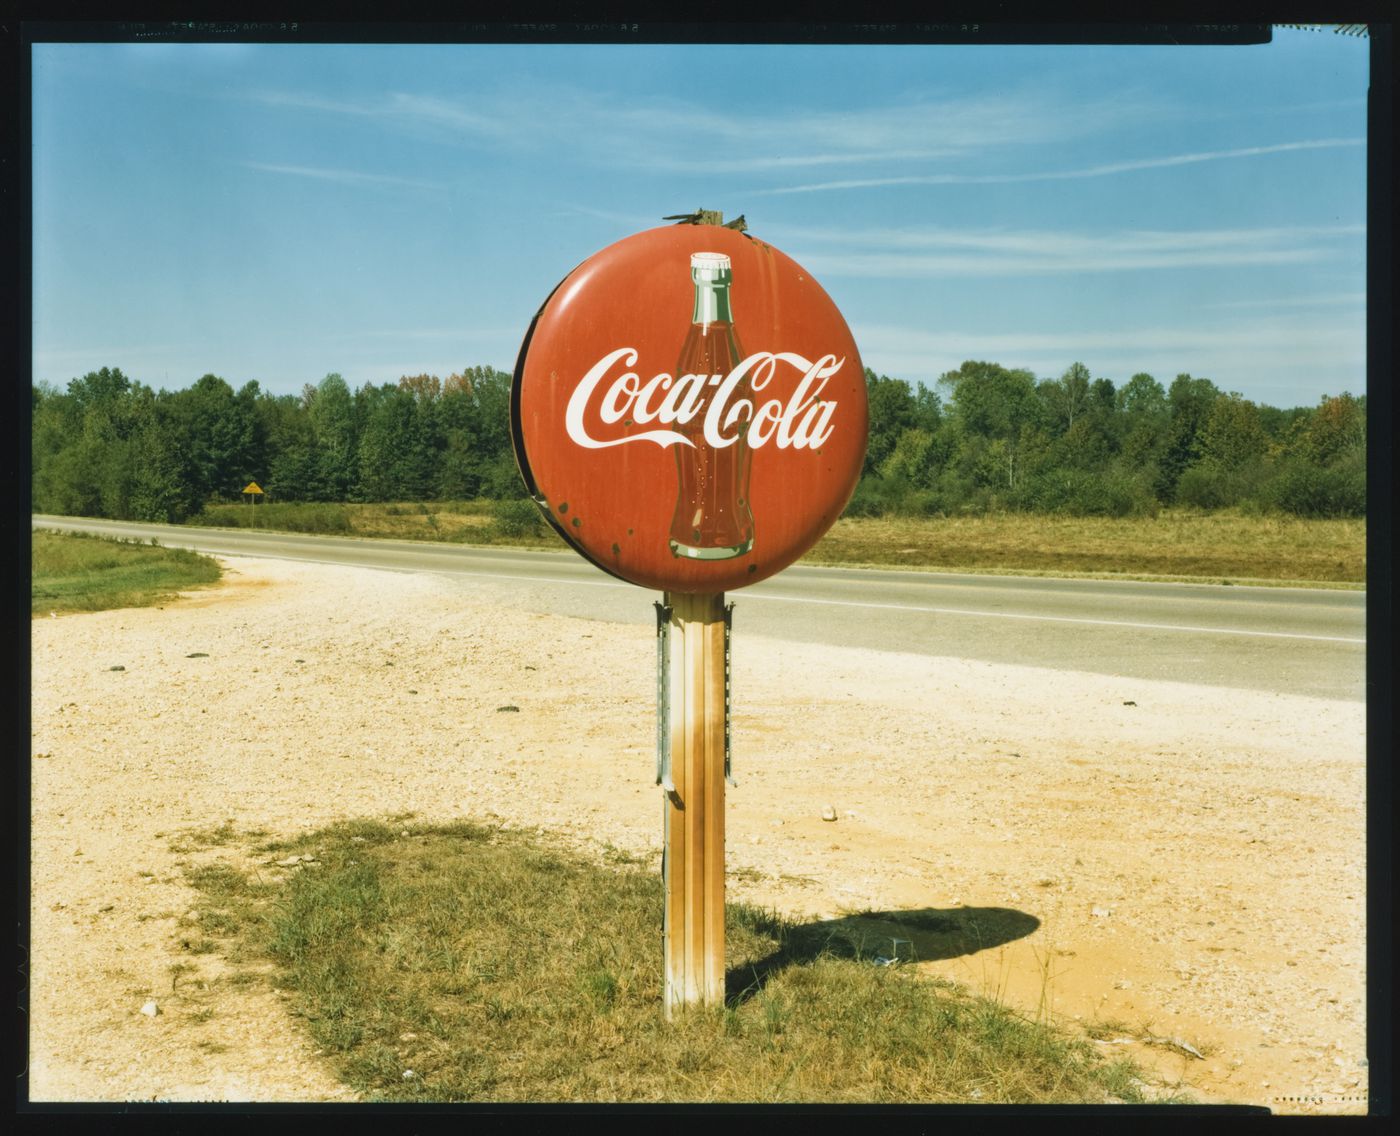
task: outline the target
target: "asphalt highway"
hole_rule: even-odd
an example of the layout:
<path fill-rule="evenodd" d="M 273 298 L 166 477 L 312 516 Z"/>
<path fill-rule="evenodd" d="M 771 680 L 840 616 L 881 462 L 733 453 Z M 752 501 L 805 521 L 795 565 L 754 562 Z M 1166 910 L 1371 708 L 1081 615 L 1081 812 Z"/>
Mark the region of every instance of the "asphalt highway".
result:
<path fill-rule="evenodd" d="M 1063 579 L 795 566 L 762 583 L 729 594 L 735 605 L 735 634 L 938 656 L 1353 700 L 1365 700 L 1366 598 L 1364 591 Z M 651 625 L 659 594 L 616 580 L 569 551 L 537 551 L 35 516 L 32 525 L 149 540 L 223 556 L 271 557 L 396 571 L 441 573 L 495 603 L 537 612 Z"/>

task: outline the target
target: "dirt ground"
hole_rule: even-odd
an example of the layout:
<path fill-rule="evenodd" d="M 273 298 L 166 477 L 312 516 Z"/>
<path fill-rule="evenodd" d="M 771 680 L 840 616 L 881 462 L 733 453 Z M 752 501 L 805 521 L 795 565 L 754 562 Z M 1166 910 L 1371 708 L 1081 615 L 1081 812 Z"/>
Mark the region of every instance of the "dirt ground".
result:
<path fill-rule="evenodd" d="M 1150 1071 L 1152 1092 L 1259 1105 L 1290 1114 L 1365 1112 L 1365 707 L 1357 703 L 783 642 L 744 634 L 739 592 L 733 668 L 735 779 L 727 800 L 729 896 L 820 920 L 860 911 L 978 913 L 993 932 L 982 949 L 926 953 L 914 964 L 1096 1037 L 1104 1053 L 1129 1053 Z M 286 837 L 342 818 L 412 814 L 417 822 L 472 816 L 539 828 L 578 848 L 613 846 L 659 859 L 663 800 L 654 784 L 655 640 L 650 628 L 538 615 L 498 603 L 501 584 L 237 557 L 221 585 L 157 608 L 36 619 L 32 627 L 32 935 L 29 1091 L 32 1101 L 321 1101 L 354 1099 L 270 986 L 229 984 L 221 957 L 182 950 L 195 897 L 181 864 L 245 854 L 235 842 L 191 853 L 188 834 L 224 824 Z"/>

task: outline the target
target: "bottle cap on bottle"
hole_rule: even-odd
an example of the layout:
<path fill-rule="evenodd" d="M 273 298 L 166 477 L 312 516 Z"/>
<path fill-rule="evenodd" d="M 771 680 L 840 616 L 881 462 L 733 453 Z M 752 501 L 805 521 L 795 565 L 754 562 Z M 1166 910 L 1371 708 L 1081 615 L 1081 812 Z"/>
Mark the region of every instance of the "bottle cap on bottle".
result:
<path fill-rule="evenodd" d="M 730 257 L 726 254 L 711 252 L 696 252 L 691 255 L 692 276 L 698 282 L 717 282 L 731 274 Z"/>

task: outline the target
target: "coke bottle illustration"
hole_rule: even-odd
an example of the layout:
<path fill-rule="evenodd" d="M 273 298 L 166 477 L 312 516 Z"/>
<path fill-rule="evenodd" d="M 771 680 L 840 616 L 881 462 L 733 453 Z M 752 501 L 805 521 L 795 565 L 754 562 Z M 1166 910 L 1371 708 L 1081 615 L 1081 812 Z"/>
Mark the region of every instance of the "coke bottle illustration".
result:
<path fill-rule="evenodd" d="M 752 417 L 753 393 L 746 377 L 735 390 L 730 403 L 748 407 L 748 414 L 725 426 L 725 436 L 738 438 L 725 448 L 710 447 L 703 434 L 703 415 L 697 415 L 687 424 L 676 426 L 694 446 L 674 445 L 678 475 L 678 497 L 670 535 L 670 548 L 675 557 L 708 560 L 728 559 L 750 552 L 754 541 L 754 521 L 748 501 L 752 454 L 746 434 Z M 682 347 L 675 374 L 678 382 L 682 375 L 726 376 L 745 358 L 734 325 L 730 302 L 732 275 L 730 257 L 721 253 L 699 252 L 691 255 L 691 274 L 695 289 L 693 316 Z"/>

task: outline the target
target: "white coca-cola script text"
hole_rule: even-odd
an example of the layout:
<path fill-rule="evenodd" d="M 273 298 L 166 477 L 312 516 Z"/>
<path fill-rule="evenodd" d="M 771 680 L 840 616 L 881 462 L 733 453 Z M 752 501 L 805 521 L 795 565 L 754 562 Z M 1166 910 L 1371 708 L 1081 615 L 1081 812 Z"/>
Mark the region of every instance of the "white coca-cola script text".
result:
<path fill-rule="evenodd" d="M 815 361 L 793 352 L 758 352 L 747 357 L 726 374 L 658 374 L 644 382 L 636 370 L 637 350 L 622 346 L 599 359 L 578 382 L 566 406 L 565 425 L 569 436 L 580 446 L 593 449 L 650 441 L 664 448 L 673 445 L 696 446 L 694 424 L 698 418 L 705 444 L 721 450 L 745 437 L 750 448 L 760 448 L 771 442 L 781 449 L 819 449 L 830 436 L 837 402 L 820 397 L 830 378 L 840 370 L 845 360 L 828 354 Z M 593 408 L 603 423 L 651 424 L 691 426 L 689 434 L 672 429 L 655 429 L 604 439 L 590 436 L 584 419 Z M 788 398 L 760 401 L 745 396 L 768 388 L 781 366 L 793 367 L 801 376 Z"/>

